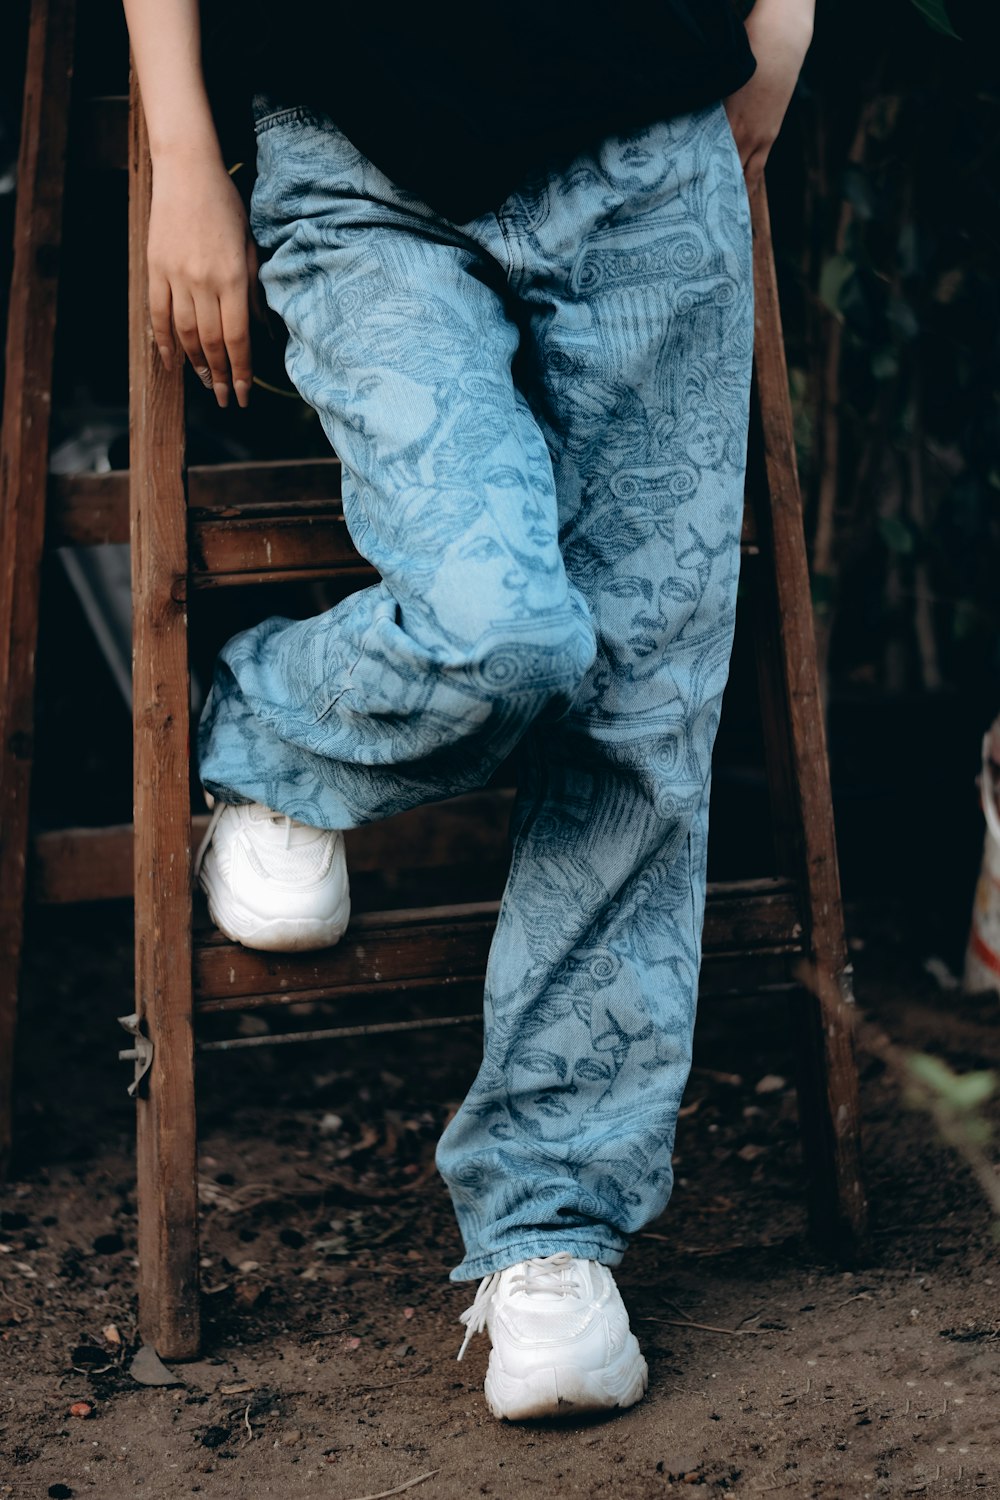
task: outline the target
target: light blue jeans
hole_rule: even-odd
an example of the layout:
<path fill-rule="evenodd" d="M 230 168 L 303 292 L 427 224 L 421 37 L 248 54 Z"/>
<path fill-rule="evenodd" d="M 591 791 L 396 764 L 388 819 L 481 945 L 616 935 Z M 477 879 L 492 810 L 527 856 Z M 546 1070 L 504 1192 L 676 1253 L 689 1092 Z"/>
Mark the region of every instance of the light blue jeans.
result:
<path fill-rule="evenodd" d="M 730 660 L 738 573 L 753 335 L 751 227 L 741 164 L 722 102 L 598 145 L 529 179 L 496 212 L 457 226 L 393 184 L 323 114 L 254 98 L 259 157 L 250 213 L 267 301 L 288 327 L 287 370 L 342 461 L 345 518 L 354 543 L 382 578 L 314 619 L 271 618 L 231 639 L 221 652 L 198 732 L 201 780 L 223 801 L 255 800 L 316 826 L 345 829 L 479 786 L 522 739 L 528 766 L 512 816 L 513 857 L 485 979 L 485 1059 L 468 1097 L 440 1140 L 438 1164 L 452 1194 L 467 1252 L 452 1279 L 473 1279 L 527 1257 L 565 1251 L 614 1266 L 632 1234 L 661 1212 L 669 1198 L 675 1121 L 689 1069 L 701 950 L 711 757 Z"/>

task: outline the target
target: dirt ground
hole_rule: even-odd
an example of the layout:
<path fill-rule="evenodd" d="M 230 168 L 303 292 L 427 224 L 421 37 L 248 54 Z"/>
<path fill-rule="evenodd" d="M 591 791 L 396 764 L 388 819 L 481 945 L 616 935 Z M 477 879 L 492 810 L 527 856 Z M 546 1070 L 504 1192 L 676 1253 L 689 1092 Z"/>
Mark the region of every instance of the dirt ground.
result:
<path fill-rule="evenodd" d="M 0 1495 L 16 1497 L 211 1497 L 345 1500 L 392 1492 L 439 1500 L 476 1496 L 760 1496 L 1000 1495 L 1000 1258 L 978 1190 L 862 1044 L 874 1025 L 963 1069 L 1000 1061 L 997 1004 L 944 990 L 888 929 L 856 939 L 868 1180 L 874 1220 L 873 1257 L 849 1272 L 822 1262 L 807 1240 L 784 999 L 705 1002 L 699 1022 L 697 1057 L 678 1137 L 676 1194 L 664 1219 L 636 1241 L 618 1276 L 650 1366 L 650 1394 L 638 1408 L 607 1422 L 515 1427 L 492 1420 L 482 1398 L 486 1337 L 458 1365 L 459 1317 L 474 1288 L 446 1280 L 460 1250 L 447 1198 L 433 1170 L 433 1143 L 475 1069 L 480 1040 L 472 1029 L 399 1042 L 265 1050 L 203 1065 L 200 1074 L 205 1343 L 199 1362 L 175 1366 L 176 1388 L 144 1388 L 128 1372 L 136 1347 L 132 1115 L 113 1017 L 131 1007 L 126 919 L 81 911 L 45 915 L 44 939 L 34 932 L 21 1039 L 18 1173 L 0 1194 Z"/>

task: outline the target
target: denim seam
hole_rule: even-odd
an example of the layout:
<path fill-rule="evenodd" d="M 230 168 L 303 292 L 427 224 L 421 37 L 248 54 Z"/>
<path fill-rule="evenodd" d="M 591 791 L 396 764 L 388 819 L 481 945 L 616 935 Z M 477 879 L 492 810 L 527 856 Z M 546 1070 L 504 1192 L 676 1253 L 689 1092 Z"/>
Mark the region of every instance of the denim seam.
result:
<path fill-rule="evenodd" d="M 535 736 L 530 736 L 526 747 L 527 753 L 533 757 L 537 774 L 536 793 L 530 806 L 516 830 L 512 842 L 510 871 L 513 870 L 514 858 L 523 848 L 523 843 L 544 804 L 550 781 L 548 766 L 538 747 Z M 496 927 L 499 928 L 508 905 L 513 883 L 509 872 L 501 897 L 497 915 Z M 490 960 L 495 946 L 491 943 L 484 980 L 484 1001 L 487 982 L 490 977 Z M 488 1044 L 484 1041 L 484 1057 L 488 1050 Z"/>
<path fill-rule="evenodd" d="M 328 715 L 352 685 L 351 679 L 365 655 L 369 641 L 381 620 L 377 617 L 370 625 L 363 637 L 356 657 L 352 664 L 342 685 L 322 710 L 312 721 L 314 726 L 322 722 Z"/>
<path fill-rule="evenodd" d="M 321 117 L 306 106 L 299 105 L 286 107 L 263 116 L 254 121 L 254 131 L 258 133 L 279 123 L 297 123 L 320 126 L 321 122 Z"/>
<path fill-rule="evenodd" d="M 461 1262 L 454 1270 L 467 1269 L 470 1275 L 453 1279 L 474 1280 L 497 1269 L 502 1269 L 538 1255 L 541 1242 L 551 1242 L 558 1247 L 549 1253 L 556 1253 L 560 1249 L 574 1248 L 578 1252 L 597 1251 L 597 1254 L 577 1254 L 576 1258 L 600 1260 L 601 1255 L 614 1257 L 613 1264 L 618 1264 L 625 1253 L 618 1247 L 612 1246 L 595 1239 L 573 1240 L 570 1231 L 551 1234 L 541 1233 L 529 1240 L 523 1240 L 512 1246 L 505 1246 L 491 1253 L 480 1254 L 470 1260 Z M 494 1263 L 503 1258 L 504 1264 L 499 1266 Z"/>

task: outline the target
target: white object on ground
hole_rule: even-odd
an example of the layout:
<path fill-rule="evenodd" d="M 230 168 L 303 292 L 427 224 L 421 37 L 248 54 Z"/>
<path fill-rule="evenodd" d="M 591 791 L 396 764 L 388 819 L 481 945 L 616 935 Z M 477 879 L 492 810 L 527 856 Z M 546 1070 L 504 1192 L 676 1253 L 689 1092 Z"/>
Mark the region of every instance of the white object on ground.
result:
<path fill-rule="evenodd" d="M 460 1318 L 468 1329 L 459 1356 L 461 1360 L 473 1335 L 488 1328 L 492 1344 L 484 1390 L 492 1414 L 512 1421 L 572 1415 L 629 1407 L 639 1401 L 647 1388 L 648 1372 L 611 1271 L 599 1263 L 561 1252 L 551 1256 L 531 1258 L 483 1278 L 472 1306 Z"/>

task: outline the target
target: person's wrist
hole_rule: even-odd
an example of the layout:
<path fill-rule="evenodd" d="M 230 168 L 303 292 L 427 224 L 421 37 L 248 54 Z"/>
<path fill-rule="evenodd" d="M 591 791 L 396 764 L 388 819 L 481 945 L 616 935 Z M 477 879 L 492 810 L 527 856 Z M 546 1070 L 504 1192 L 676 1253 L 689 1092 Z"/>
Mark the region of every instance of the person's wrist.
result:
<path fill-rule="evenodd" d="M 168 139 L 150 146 L 150 154 L 154 171 L 172 169 L 219 168 L 225 170 L 220 148 L 214 135 L 204 137 Z"/>
<path fill-rule="evenodd" d="M 183 119 L 163 122 L 158 125 L 150 122 L 148 127 L 150 156 L 154 165 L 176 163 L 187 165 L 198 163 L 222 163 L 221 149 L 211 114 L 206 105 L 204 110 L 193 107 L 185 112 Z"/>

